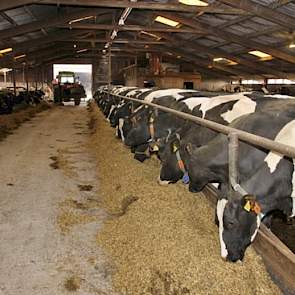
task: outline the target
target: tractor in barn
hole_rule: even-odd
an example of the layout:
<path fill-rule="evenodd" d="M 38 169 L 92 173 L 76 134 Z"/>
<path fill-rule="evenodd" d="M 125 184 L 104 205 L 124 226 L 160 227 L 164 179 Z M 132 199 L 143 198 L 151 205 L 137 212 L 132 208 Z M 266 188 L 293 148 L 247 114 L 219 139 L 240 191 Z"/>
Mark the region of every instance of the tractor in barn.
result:
<path fill-rule="evenodd" d="M 58 74 L 57 78 L 54 83 L 54 102 L 57 103 L 67 102 L 73 100 L 74 100 L 75 105 L 79 105 L 81 101 L 81 98 L 85 98 L 86 96 L 85 90 L 83 86 L 78 80 L 74 72 L 62 71 Z"/>

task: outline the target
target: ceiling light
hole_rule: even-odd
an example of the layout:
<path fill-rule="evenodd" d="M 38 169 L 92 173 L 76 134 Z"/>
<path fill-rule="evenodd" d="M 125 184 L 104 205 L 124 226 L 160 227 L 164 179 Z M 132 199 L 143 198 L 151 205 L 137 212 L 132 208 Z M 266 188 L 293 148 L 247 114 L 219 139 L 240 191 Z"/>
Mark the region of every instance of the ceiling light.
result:
<path fill-rule="evenodd" d="M 83 49 L 76 51 L 76 53 L 80 53 L 88 51 L 88 49 Z"/>
<path fill-rule="evenodd" d="M 197 6 L 208 6 L 208 3 L 205 2 L 200 0 L 177 0 L 181 3 L 186 5 Z"/>
<path fill-rule="evenodd" d="M 173 27 L 177 27 L 180 23 L 171 19 L 161 16 L 157 16 L 155 19 L 155 21 L 162 23 L 166 25 L 172 26 Z"/>
<path fill-rule="evenodd" d="M 20 59 L 26 57 L 26 54 L 21 54 L 23 55 L 15 56 L 14 58 L 15 60 Z"/>
<path fill-rule="evenodd" d="M 254 51 L 250 51 L 247 53 L 254 55 L 258 57 L 262 60 L 269 60 L 273 58 L 272 56 L 268 54 L 258 50 L 252 50 Z"/>
<path fill-rule="evenodd" d="M 94 18 L 94 16 L 88 16 L 81 18 L 72 20 L 70 21 L 69 22 L 70 25 L 74 23 L 89 19 Z"/>
<path fill-rule="evenodd" d="M 0 54 L 3 54 L 11 52 L 13 49 L 11 48 L 8 48 L 0 50 Z"/>
<path fill-rule="evenodd" d="M 221 63 L 227 65 L 237 65 L 238 63 L 229 59 L 221 57 L 217 57 L 219 58 L 213 58 L 213 62 L 216 62 Z"/>
<path fill-rule="evenodd" d="M 289 48 L 295 48 L 295 43 L 291 43 L 289 46 Z"/>

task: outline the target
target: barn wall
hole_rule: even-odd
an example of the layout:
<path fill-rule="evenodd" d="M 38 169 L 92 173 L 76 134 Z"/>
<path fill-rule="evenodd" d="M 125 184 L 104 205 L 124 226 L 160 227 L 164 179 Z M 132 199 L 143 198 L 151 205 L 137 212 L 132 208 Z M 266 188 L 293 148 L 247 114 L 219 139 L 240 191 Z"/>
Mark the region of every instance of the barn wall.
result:
<path fill-rule="evenodd" d="M 208 80 L 204 80 L 199 83 L 199 86 L 198 90 L 209 91 L 222 91 L 227 88 L 230 83 L 230 81 L 228 80 L 219 80 L 212 79 Z"/>
<path fill-rule="evenodd" d="M 192 82 L 195 89 L 199 88 L 201 82 L 201 78 L 200 74 L 196 73 L 188 73 L 180 72 L 176 73 L 172 72 L 168 72 L 164 74 L 158 75 L 152 75 L 145 73 L 144 69 L 132 67 L 124 71 L 125 85 L 128 86 L 133 86 L 144 87 L 144 81 L 148 80 L 149 81 L 153 80 L 157 87 L 164 88 L 184 88 L 184 82 Z"/>

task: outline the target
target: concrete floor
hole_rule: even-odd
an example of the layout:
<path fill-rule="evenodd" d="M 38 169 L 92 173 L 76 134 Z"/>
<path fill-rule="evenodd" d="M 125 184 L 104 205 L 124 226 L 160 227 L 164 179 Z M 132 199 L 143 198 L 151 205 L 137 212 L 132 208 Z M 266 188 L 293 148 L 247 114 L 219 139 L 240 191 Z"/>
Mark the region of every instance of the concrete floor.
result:
<path fill-rule="evenodd" d="M 85 204 L 90 201 L 97 202 L 97 177 L 94 157 L 86 144 L 90 136 L 88 128 L 88 113 L 84 104 L 78 107 L 67 105 L 41 113 L 30 121 L 24 124 L 10 136 L 0 143 L 0 177 L 1 181 L 0 192 L 0 295 L 37 295 L 70 294 L 65 285 L 73 279 L 76 283 L 74 284 L 75 294 L 115 294 L 112 290 L 110 283 L 111 269 L 103 254 L 95 242 L 95 236 L 107 215 L 97 206 L 71 208 L 71 204 Z M 61 217 L 68 212 L 89 217 L 88 222 L 79 222 L 69 227 L 67 232 L 63 233 L 58 223 Z M 55 169 L 49 165 L 56 159 L 51 157 L 57 157 L 62 160 L 59 169 Z M 77 185 L 90 185 L 94 187 L 91 191 L 81 191 Z M 70 200 L 70 205 L 61 202 Z"/>

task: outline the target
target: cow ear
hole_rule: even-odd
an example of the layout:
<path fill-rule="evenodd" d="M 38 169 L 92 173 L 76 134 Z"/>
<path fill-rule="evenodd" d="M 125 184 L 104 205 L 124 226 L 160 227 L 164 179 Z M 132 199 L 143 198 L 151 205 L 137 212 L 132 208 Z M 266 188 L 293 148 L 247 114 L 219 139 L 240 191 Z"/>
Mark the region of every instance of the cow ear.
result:
<path fill-rule="evenodd" d="M 192 155 L 193 149 L 192 144 L 191 143 L 187 143 L 185 147 L 185 149 L 189 155 Z"/>

